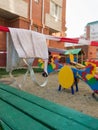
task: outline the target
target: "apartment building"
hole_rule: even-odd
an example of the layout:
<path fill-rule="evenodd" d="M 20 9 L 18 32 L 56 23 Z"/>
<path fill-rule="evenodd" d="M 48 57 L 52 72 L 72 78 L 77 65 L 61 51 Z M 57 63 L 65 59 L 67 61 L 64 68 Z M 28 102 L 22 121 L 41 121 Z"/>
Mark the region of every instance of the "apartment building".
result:
<path fill-rule="evenodd" d="M 3 26 L 19 28 L 29 29 L 40 32 L 41 33 L 52 35 L 61 36 L 65 36 L 66 26 L 65 28 L 66 20 L 66 0 L 0 0 L 0 25 Z M 6 65 L 6 53 L 3 52 L 6 52 L 6 33 L 4 32 L 0 32 L 0 66 L 2 66 Z M 63 48 L 64 48 L 64 43 L 58 43 L 54 41 L 48 41 L 50 47 Z"/>
<path fill-rule="evenodd" d="M 87 23 L 86 28 L 86 36 L 88 40 L 93 41 L 98 41 L 98 21 L 92 21 L 94 22 Z M 97 58 L 98 60 L 98 47 L 96 46 L 88 46 L 88 59 L 92 59 Z"/>

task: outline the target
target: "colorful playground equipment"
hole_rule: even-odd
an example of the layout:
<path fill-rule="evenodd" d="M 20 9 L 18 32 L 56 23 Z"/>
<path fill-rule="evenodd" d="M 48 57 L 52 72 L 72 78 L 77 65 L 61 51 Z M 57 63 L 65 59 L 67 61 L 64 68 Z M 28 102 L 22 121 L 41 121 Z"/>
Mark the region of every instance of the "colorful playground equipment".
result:
<path fill-rule="evenodd" d="M 76 75 L 75 76 L 71 68 L 69 67 L 71 66 L 65 65 L 66 66 L 62 67 L 58 75 L 59 88 L 58 89 L 60 92 L 61 88 L 67 89 L 71 88 L 71 91 L 73 95 L 74 93 L 74 88 L 73 87 L 75 83 L 76 87 L 76 93 L 78 90 L 78 81 Z"/>
<path fill-rule="evenodd" d="M 78 84 L 77 79 L 81 79 L 82 80 L 87 84 L 88 84 L 88 85 L 93 91 L 93 96 L 95 96 L 95 94 L 98 94 L 98 74 L 96 72 L 96 65 L 92 63 L 88 62 L 86 62 L 85 65 L 86 65 L 85 68 L 79 69 L 75 68 L 77 67 L 70 66 L 66 66 L 62 67 L 62 68 L 59 73 L 58 75 L 58 79 L 60 86 L 59 85 L 59 90 L 61 90 L 61 86 L 63 88 L 71 88 L 72 90 L 72 94 L 74 94 L 74 91 L 73 86 L 75 81 L 76 89 L 77 92 L 78 90 Z M 76 64 L 78 64 L 77 62 Z"/>
<path fill-rule="evenodd" d="M 60 85 L 64 87 L 62 88 L 69 88 L 71 85 L 72 87 L 72 85 L 74 82 L 74 77 L 73 72 L 70 68 L 69 66 L 66 66 L 62 67 L 62 68 L 59 73 L 58 78 Z M 67 73 L 66 74 L 66 75 L 63 74 Z M 68 75 L 67 76 L 67 74 L 68 74 Z M 65 79 L 65 80 L 64 81 L 64 79 Z"/>
<path fill-rule="evenodd" d="M 49 57 L 47 69 L 48 74 L 50 74 L 50 73 L 59 71 L 63 66 L 63 64 L 59 62 L 60 56 L 61 55 L 50 55 Z M 44 61 L 41 59 L 38 60 L 38 65 L 40 68 L 44 68 Z"/>
<path fill-rule="evenodd" d="M 71 62 L 72 65 L 64 65 L 60 63 L 59 62 L 59 57 L 52 57 L 51 60 L 52 61 L 48 63 L 48 72 L 49 74 L 56 71 L 56 72 L 59 71 L 58 76 L 59 87 L 58 89 L 60 92 L 61 88 L 69 89 L 70 87 L 71 89 L 72 94 L 74 94 L 74 84 L 76 87 L 76 93 L 78 90 L 78 85 L 79 79 L 83 80 L 93 91 L 93 96 L 95 96 L 95 93 L 98 94 L 98 71 L 96 71 L 96 65 L 93 63 L 89 62 L 85 62 L 85 65 L 84 65 L 74 62 L 72 59 Z M 43 61 L 41 61 L 43 60 L 39 61 L 39 66 L 42 67 L 43 67 Z"/>
<path fill-rule="evenodd" d="M 90 62 L 96 64 L 96 67 L 98 67 L 98 59 L 91 58 L 93 59 L 87 59 L 87 62 Z"/>

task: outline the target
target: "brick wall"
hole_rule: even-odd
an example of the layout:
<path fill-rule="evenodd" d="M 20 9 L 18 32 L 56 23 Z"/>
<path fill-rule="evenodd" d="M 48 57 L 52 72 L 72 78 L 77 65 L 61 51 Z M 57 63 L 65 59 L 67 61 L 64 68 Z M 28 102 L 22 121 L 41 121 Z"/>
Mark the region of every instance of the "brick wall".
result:
<path fill-rule="evenodd" d="M 6 54 L 5 53 L 1 53 L 4 52 L 6 51 L 6 33 L 5 32 L 1 32 L 0 30 L 0 65 L 1 67 L 5 66 L 6 62 Z M 6 23 L 5 19 L 4 19 L 0 17 L 0 25 L 5 26 L 6 26 L 7 23 Z"/>
<path fill-rule="evenodd" d="M 51 41 L 49 43 L 49 47 L 57 48 L 60 49 L 64 49 L 64 42 Z"/>
<path fill-rule="evenodd" d="M 6 49 L 6 33 L 4 32 L 0 32 L 0 49 L 1 51 L 5 51 Z"/>
<path fill-rule="evenodd" d="M 33 1 L 35 0 L 33 0 L 32 14 L 33 24 L 37 25 L 38 26 L 42 26 L 42 0 L 37 3 Z"/>
<path fill-rule="evenodd" d="M 89 49 L 88 54 L 88 59 L 96 58 L 96 47 L 94 46 L 89 46 L 88 49 Z"/>
<path fill-rule="evenodd" d="M 0 66 L 2 66 L 2 67 L 6 65 L 6 52 L 5 54 L 6 50 L 6 33 L 2 32 L 0 32 Z"/>
<path fill-rule="evenodd" d="M 88 58 L 87 56 L 88 59 L 97 58 L 97 47 L 95 46 L 88 46 Z M 86 37 L 89 41 L 91 39 L 90 34 L 90 26 L 86 26 Z"/>

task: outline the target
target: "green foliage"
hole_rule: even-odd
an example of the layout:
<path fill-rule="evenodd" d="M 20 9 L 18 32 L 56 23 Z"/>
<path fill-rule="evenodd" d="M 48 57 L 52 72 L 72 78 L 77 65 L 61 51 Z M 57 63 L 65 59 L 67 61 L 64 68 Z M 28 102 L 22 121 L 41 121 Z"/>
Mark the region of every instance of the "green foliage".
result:
<path fill-rule="evenodd" d="M 25 74 L 27 70 L 28 69 L 23 68 L 14 70 L 13 71 L 12 73 L 16 76 L 20 75 L 21 74 Z M 0 68 L 0 78 L 1 78 L 8 75 L 10 73 L 6 72 L 6 69 L 4 68 Z M 39 73 L 37 72 L 42 72 L 44 70 L 40 68 L 33 68 L 34 72 Z"/>
<path fill-rule="evenodd" d="M 8 75 L 8 72 L 6 72 L 6 69 L 2 68 L 0 68 L 0 78 L 6 75 Z"/>

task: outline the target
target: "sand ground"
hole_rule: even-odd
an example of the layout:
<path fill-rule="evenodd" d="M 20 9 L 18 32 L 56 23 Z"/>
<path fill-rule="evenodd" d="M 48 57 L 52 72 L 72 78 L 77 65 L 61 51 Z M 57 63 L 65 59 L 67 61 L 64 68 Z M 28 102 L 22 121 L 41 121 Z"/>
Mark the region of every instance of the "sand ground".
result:
<path fill-rule="evenodd" d="M 28 76 L 23 86 L 22 87 L 23 90 L 33 94 L 41 97 L 52 101 L 56 103 L 58 103 L 62 105 L 67 106 L 74 109 L 84 113 L 98 118 L 98 101 L 95 100 L 92 96 L 92 91 L 88 85 L 82 81 L 79 81 L 78 87 L 79 85 L 79 90 L 77 93 L 76 91 L 74 95 L 71 94 L 71 90 L 70 89 L 66 90 L 62 89 L 64 90 L 58 91 L 58 85 L 59 87 L 58 80 L 58 74 L 56 73 L 52 73 L 54 74 L 50 74 L 48 78 L 48 82 L 46 86 L 45 87 L 41 87 L 35 84 L 34 83 L 31 79 L 29 75 Z M 40 83 L 44 80 L 41 75 L 42 74 L 36 73 L 36 78 Z M 0 80 L 1 81 L 7 83 L 9 83 L 11 79 L 10 80 L 9 76 L 7 76 L 1 79 Z M 20 75 L 14 78 L 18 81 L 18 83 L 23 79 L 23 75 Z M 9 84 L 12 85 L 13 87 L 17 87 L 16 86 L 15 84 Z"/>

